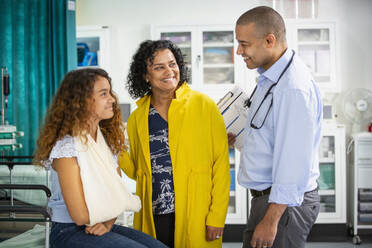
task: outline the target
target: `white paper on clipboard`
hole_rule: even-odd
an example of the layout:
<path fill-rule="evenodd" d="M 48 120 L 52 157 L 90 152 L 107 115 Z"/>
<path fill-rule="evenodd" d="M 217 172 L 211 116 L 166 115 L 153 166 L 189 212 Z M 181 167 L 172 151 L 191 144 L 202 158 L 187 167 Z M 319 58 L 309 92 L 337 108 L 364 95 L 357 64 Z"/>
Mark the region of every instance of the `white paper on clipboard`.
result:
<path fill-rule="evenodd" d="M 217 105 L 224 119 L 225 124 L 227 132 L 230 132 L 236 135 L 235 147 L 240 151 L 243 145 L 243 140 L 248 113 L 248 108 L 245 104 L 249 97 L 240 87 L 236 86 L 231 90 L 222 98 L 218 101 Z"/>

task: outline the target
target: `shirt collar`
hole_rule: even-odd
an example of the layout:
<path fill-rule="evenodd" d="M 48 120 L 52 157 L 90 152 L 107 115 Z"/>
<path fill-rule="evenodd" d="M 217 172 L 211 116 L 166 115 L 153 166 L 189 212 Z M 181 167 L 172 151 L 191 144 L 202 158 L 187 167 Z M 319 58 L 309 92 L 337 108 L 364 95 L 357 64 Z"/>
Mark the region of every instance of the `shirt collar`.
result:
<path fill-rule="evenodd" d="M 261 67 L 258 68 L 257 71 L 260 75 L 261 78 L 262 76 L 268 79 L 273 82 L 273 83 L 277 81 L 281 73 L 284 69 L 288 63 L 291 57 L 293 52 L 292 50 L 287 48 L 287 49 L 283 55 L 267 70 Z"/>

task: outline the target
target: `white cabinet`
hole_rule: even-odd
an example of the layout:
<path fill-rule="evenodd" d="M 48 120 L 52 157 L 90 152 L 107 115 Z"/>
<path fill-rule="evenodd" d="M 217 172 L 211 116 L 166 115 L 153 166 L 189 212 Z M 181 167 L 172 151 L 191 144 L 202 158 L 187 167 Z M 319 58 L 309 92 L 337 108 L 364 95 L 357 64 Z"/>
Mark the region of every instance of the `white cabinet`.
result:
<path fill-rule="evenodd" d="M 228 208 L 228 212 L 226 220 L 226 224 L 247 224 L 247 190 L 241 186 L 237 182 L 237 174 L 239 170 L 239 166 L 240 154 L 237 149 L 229 149 L 230 169 L 231 182 L 230 187 L 230 196 Z"/>
<path fill-rule="evenodd" d="M 316 223 L 346 223 L 346 170 L 345 163 L 346 159 L 345 146 L 345 126 L 334 124 L 329 124 L 327 125 L 323 125 L 323 136 L 319 148 L 319 162 L 320 176 L 318 180 L 320 199 L 320 212 Z"/>
<path fill-rule="evenodd" d="M 236 56 L 237 43 L 235 39 L 234 25 L 206 25 L 184 26 L 173 25 L 169 26 L 152 26 L 152 39 L 167 39 L 172 41 L 178 45 L 186 56 L 186 60 L 189 66 L 191 73 L 191 84 L 192 88 L 206 93 L 216 100 L 223 96 L 223 92 L 232 88 L 233 85 L 238 85 L 249 92 L 254 88 L 254 71 L 248 70 L 240 56 Z M 336 36 L 335 31 L 336 27 L 335 22 L 325 21 L 309 21 L 286 19 L 286 36 L 289 47 L 294 49 L 309 68 L 317 84 L 323 92 L 339 92 L 341 88 L 336 78 L 337 71 L 336 58 Z"/>
<path fill-rule="evenodd" d="M 343 125 L 333 124 L 324 124 L 323 127 L 322 137 L 319 148 L 319 164 L 320 176 L 318 181 L 320 200 L 320 211 L 316 222 L 317 224 L 326 223 L 346 223 L 346 168 L 345 164 L 346 162 L 345 139 L 345 128 Z M 252 199 L 249 193 L 249 203 Z"/>
<path fill-rule="evenodd" d="M 295 50 L 311 71 L 315 81 L 322 91 L 332 92 L 336 92 L 340 91 L 340 86 L 336 79 L 336 53 L 335 30 L 335 22 L 325 22 L 313 21 L 309 22 L 297 20 L 296 21 L 286 20 L 287 30 L 287 38 L 289 46 Z"/>
<path fill-rule="evenodd" d="M 235 59 L 237 44 L 235 40 L 234 26 L 230 25 L 180 26 L 175 25 L 173 26 L 152 26 L 152 38 L 155 40 L 160 39 L 169 40 L 176 44 L 181 50 L 185 56 L 185 60 L 190 71 L 190 82 L 188 82 L 193 89 L 207 94 L 216 101 L 220 99 L 229 90 L 235 85 L 239 85 L 241 88 L 246 89 L 244 74 L 246 69 L 241 58 Z"/>
<path fill-rule="evenodd" d="M 353 238 L 353 244 L 360 244 L 361 240 L 358 234 L 358 230 L 363 229 L 372 229 L 372 156 L 372 133 L 359 133 L 353 135 L 354 147 L 350 163 L 350 191 L 349 204 L 350 208 L 349 215 L 349 221 L 351 225 L 349 231 Z"/>
<path fill-rule="evenodd" d="M 236 84 L 249 94 L 255 86 L 254 78 L 256 74 L 253 70 L 247 69 L 242 59 L 236 55 L 237 44 L 233 25 L 205 25 L 185 26 L 171 25 L 169 26 L 152 26 L 152 40 L 163 39 L 171 40 L 182 50 L 190 72 L 190 87 L 207 94 L 217 102 L 229 90 Z M 334 22 L 322 22 L 314 21 L 308 22 L 296 20 L 286 20 L 288 45 L 296 51 L 312 72 L 316 82 L 322 91 L 336 91 L 340 89 L 336 79 L 336 61 L 335 26 Z M 345 130 L 343 126 L 334 124 L 324 125 L 320 154 L 320 176 L 319 181 L 321 200 L 321 209 L 316 223 L 346 223 L 346 199 L 345 160 Z M 231 183 L 230 199 L 226 224 L 245 224 L 247 219 L 247 190 L 238 185 L 236 178 L 239 164 L 239 154 L 237 150 L 230 150 Z"/>
<path fill-rule="evenodd" d="M 110 54 L 109 39 L 110 35 L 109 28 L 105 26 L 81 26 L 76 29 L 77 48 L 78 58 L 78 67 L 99 67 L 106 70 L 106 71 L 110 72 Z"/>

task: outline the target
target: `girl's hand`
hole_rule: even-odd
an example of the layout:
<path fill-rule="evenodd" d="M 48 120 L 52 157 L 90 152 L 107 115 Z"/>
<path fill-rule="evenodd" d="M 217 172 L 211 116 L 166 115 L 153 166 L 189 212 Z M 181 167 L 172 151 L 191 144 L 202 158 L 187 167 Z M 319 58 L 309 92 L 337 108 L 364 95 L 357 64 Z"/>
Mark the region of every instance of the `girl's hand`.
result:
<path fill-rule="evenodd" d="M 98 223 L 92 226 L 87 226 L 85 229 L 85 233 L 88 234 L 97 236 L 101 236 L 110 231 L 110 228 L 103 223 Z"/>

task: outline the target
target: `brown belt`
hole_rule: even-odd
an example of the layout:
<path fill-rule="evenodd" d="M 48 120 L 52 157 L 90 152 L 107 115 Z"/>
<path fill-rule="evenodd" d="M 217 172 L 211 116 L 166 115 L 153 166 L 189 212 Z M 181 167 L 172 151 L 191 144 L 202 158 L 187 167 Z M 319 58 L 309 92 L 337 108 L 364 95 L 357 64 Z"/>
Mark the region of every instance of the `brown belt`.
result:
<path fill-rule="evenodd" d="M 253 189 L 250 189 L 251 195 L 254 197 L 258 197 L 270 194 L 271 190 L 271 187 L 268 188 L 262 191 L 258 191 Z"/>

